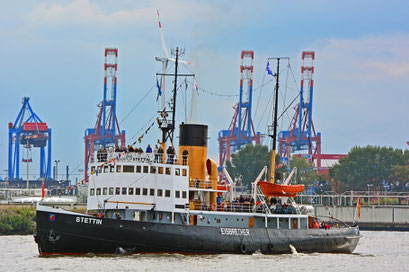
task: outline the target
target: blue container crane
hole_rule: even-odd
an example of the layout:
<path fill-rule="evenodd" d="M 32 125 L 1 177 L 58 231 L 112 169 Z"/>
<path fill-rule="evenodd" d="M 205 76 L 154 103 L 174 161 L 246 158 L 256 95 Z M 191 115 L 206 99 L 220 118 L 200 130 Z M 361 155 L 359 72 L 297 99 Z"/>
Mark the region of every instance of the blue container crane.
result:
<path fill-rule="evenodd" d="M 17 119 L 14 123 L 9 122 L 9 135 L 8 170 L 8 180 L 20 179 L 19 164 L 20 166 L 20 145 L 26 146 L 27 148 L 34 147 L 40 148 L 40 178 L 51 179 L 51 130 L 34 112 L 31 107 L 29 102 L 30 98 L 25 96 L 22 103 L 23 105 L 19 112 Z M 45 148 L 47 145 L 47 158 L 45 155 Z"/>
<path fill-rule="evenodd" d="M 244 146 L 253 142 L 260 145 L 260 132 L 255 132 L 251 116 L 252 110 L 253 80 L 253 71 L 254 51 L 245 51 L 247 50 L 241 52 L 241 62 L 240 71 L 241 75 L 240 82 L 240 95 L 239 102 L 234 107 L 235 112 L 228 130 L 223 130 L 218 133 L 219 149 L 219 166 L 223 167 L 226 160 L 230 160 L 230 153 L 238 151 Z"/>

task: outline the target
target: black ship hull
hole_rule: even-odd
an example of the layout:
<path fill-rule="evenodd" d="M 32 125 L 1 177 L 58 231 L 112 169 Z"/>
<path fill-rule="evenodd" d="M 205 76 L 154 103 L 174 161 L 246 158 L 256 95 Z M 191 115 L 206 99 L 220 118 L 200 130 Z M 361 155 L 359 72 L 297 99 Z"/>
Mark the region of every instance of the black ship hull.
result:
<path fill-rule="evenodd" d="M 38 245 L 40 255 L 61 254 L 85 254 L 89 253 L 100 254 L 131 253 L 170 253 L 193 254 L 249 254 L 258 251 L 264 254 L 272 254 L 291 253 L 290 244 L 299 252 L 344 253 L 351 253 L 357 245 L 360 235 L 357 227 L 343 228 L 326 230 L 322 229 L 276 229 L 256 228 L 246 229 L 180 225 L 143 222 L 94 217 L 80 214 L 37 211 L 37 232 L 34 238 Z"/>

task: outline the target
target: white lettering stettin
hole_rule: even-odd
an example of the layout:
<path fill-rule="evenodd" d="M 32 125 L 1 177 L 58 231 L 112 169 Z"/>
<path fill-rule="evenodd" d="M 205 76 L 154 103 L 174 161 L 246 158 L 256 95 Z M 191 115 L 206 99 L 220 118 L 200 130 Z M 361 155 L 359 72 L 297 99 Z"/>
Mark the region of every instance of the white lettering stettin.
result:
<path fill-rule="evenodd" d="M 102 219 L 89 218 L 85 217 L 76 217 L 75 222 L 76 220 L 76 223 L 93 224 L 102 225 L 103 221 Z"/>

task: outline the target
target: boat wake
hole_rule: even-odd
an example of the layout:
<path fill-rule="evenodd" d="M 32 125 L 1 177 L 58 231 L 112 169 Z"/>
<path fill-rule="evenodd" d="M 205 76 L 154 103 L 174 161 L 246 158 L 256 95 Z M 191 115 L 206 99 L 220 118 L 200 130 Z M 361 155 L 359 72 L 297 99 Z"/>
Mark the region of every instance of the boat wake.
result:
<path fill-rule="evenodd" d="M 298 254 L 297 250 L 296 249 L 293 245 L 290 244 L 289 246 L 291 250 L 292 254 Z"/>

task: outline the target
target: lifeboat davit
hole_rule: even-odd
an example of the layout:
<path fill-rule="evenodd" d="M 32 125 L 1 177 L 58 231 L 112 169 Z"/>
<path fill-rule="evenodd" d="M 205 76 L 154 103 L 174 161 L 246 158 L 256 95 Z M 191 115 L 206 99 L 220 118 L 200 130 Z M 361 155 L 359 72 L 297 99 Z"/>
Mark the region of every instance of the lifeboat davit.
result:
<path fill-rule="evenodd" d="M 282 185 L 273 183 L 271 182 L 262 181 L 258 182 L 265 196 L 272 196 L 291 197 L 295 197 L 297 193 L 303 192 L 305 188 L 304 189 L 304 185 Z"/>

